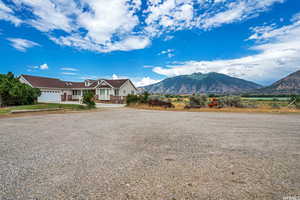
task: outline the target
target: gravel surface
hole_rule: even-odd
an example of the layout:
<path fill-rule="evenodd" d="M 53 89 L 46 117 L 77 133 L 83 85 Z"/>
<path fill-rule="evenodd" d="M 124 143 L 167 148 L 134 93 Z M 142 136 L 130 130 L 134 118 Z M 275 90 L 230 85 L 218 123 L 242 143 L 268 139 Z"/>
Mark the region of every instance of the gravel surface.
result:
<path fill-rule="evenodd" d="M 87 199 L 121 200 L 130 199 L 179 200 L 196 199 L 283 199 L 283 197 L 300 195 L 300 115 L 285 114 L 210 113 L 180 112 L 137 110 L 126 108 L 108 109 L 100 112 L 59 114 L 0 119 L 0 200 L 30 200 Z"/>

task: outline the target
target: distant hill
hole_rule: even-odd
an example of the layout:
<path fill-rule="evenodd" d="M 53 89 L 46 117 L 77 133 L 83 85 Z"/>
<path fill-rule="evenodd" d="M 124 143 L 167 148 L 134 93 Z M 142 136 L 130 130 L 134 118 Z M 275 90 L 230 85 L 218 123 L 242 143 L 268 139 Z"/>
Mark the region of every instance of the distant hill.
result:
<path fill-rule="evenodd" d="M 261 88 L 257 90 L 257 93 L 264 94 L 300 94 L 300 70 L 297 71 L 283 78 L 278 81 L 267 87 Z"/>
<path fill-rule="evenodd" d="M 247 81 L 242 79 L 236 78 L 223 74 L 213 72 L 204 74 L 200 73 L 196 73 L 189 75 L 184 75 L 168 78 L 157 83 L 148 86 L 144 86 L 143 89 L 151 93 L 170 94 L 184 94 L 203 93 L 226 94 L 232 94 L 241 93 L 249 91 L 252 91 L 256 89 L 261 88 L 261 86 L 253 82 Z"/>

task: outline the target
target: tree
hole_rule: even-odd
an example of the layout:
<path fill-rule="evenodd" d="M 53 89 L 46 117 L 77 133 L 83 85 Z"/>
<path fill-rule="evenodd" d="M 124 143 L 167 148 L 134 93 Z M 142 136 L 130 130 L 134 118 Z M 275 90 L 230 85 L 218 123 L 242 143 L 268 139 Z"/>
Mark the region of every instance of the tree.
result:
<path fill-rule="evenodd" d="M 88 108 L 95 108 L 94 95 L 92 92 L 89 91 L 87 92 L 83 95 L 83 103 L 87 105 Z"/>
<path fill-rule="evenodd" d="M 6 106 L 19 105 L 23 105 L 32 104 L 36 103 L 36 101 L 38 97 L 41 93 L 39 89 L 30 87 L 30 86 L 20 82 L 18 78 L 15 78 L 13 73 L 9 72 L 8 74 L 0 74 L 0 94 L 2 101 L 2 105 Z"/>

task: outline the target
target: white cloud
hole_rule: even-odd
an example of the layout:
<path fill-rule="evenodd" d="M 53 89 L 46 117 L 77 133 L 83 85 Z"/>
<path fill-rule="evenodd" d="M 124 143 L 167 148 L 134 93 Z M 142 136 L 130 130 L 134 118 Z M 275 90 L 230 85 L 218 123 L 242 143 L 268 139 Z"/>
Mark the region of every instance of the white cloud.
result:
<path fill-rule="evenodd" d="M 287 74 L 300 69 L 300 18 L 294 17 L 291 24 L 278 28 L 262 27 L 260 28 L 253 28 L 254 34 L 248 38 L 258 40 L 258 44 L 251 48 L 251 49 L 259 52 L 253 55 L 234 59 L 206 61 L 193 61 L 181 62 L 163 67 L 158 66 L 153 68 L 154 72 L 162 75 L 171 76 L 190 74 L 196 72 L 201 72 L 205 73 L 213 71 L 230 75 L 258 82 L 259 83 L 269 83 L 278 79 Z"/>
<path fill-rule="evenodd" d="M 11 47 L 12 46 L 16 49 L 20 51 L 24 52 L 29 48 L 36 46 L 41 46 L 37 43 L 29 40 L 18 38 L 7 38 L 7 41 L 8 39 L 11 43 Z"/>
<path fill-rule="evenodd" d="M 60 68 L 61 70 L 66 71 L 78 71 L 78 69 L 74 68 L 66 67 L 62 67 L 64 68 Z"/>
<path fill-rule="evenodd" d="M 61 74 L 65 75 L 69 75 L 74 76 L 72 75 L 77 75 L 77 73 L 73 72 L 62 72 Z"/>
<path fill-rule="evenodd" d="M 47 63 L 43 64 L 35 66 L 28 66 L 27 72 L 28 71 L 43 70 L 45 70 L 49 69 L 48 65 L 46 64 Z"/>
<path fill-rule="evenodd" d="M 50 69 L 49 68 L 47 64 L 43 64 L 39 66 L 39 69 L 44 70 Z"/>
<path fill-rule="evenodd" d="M 253 17 L 266 10 L 275 3 L 280 3 L 285 0 L 239 0 L 233 1 L 217 0 L 213 1 L 199 0 L 148 0 L 143 7 L 141 0 L 61 0 L 57 1 L 49 0 L 11 0 L 11 4 L 6 4 L 0 0 L 0 19 L 9 21 L 16 25 L 23 24 L 27 24 L 47 34 L 50 39 L 60 45 L 99 52 L 126 51 L 138 49 L 142 49 L 150 45 L 153 38 L 165 34 L 179 30 L 197 28 L 205 30 L 220 26 L 223 24 L 233 23 Z M 166 36 L 165 40 L 171 39 L 171 37 Z M 25 16 L 24 13 L 30 13 Z M 58 32 L 64 33 L 58 35 Z"/>
<path fill-rule="evenodd" d="M 162 80 L 156 80 L 149 77 L 144 77 L 139 80 L 133 81 L 136 87 L 140 87 L 150 85 L 158 82 Z"/>
<path fill-rule="evenodd" d="M 175 37 L 171 35 L 166 35 L 168 36 L 164 36 L 166 37 L 162 40 L 167 41 L 171 40 Z"/>
<path fill-rule="evenodd" d="M 169 49 L 161 51 L 158 55 L 166 55 L 170 58 L 174 56 L 175 56 L 173 52 L 176 50 L 173 49 Z"/>
<path fill-rule="evenodd" d="M 79 77 L 79 79 L 84 80 L 94 80 L 98 79 L 98 77 L 94 75 L 86 75 Z"/>
<path fill-rule="evenodd" d="M 198 19 L 198 24 L 205 29 L 210 29 L 216 27 L 218 27 L 224 24 L 227 24 L 244 20 L 248 18 L 254 17 L 258 15 L 259 13 L 264 11 L 266 10 L 275 3 L 281 3 L 285 1 L 286 0 L 254 0 L 250 1 L 241 1 L 231 2 L 225 5 L 225 9 L 219 12 L 205 13 Z"/>
<path fill-rule="evenodd" d="M 15 16 L 14 15 L 14 11 L 10 8 L 7 6 L 0 0 L 0 20 L 2 20 L 9 21 L 17 26 L 22 22 L 22 20 Z"/>
<path fill-rule="evenodd" d="M 119 79 L 119 77 L 115 74 L 113 74 L 112 77 L 113 80 Z"/>

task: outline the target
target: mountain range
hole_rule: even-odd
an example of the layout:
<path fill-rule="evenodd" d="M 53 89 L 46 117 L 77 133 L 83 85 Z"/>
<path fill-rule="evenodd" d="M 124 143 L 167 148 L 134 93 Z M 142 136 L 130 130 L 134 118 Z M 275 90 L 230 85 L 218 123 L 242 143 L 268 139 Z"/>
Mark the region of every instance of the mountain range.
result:
<path fill-rule="evenodd" d="M 296 93 L 300 94 L 300 70 L 293 73 L 282 79 L 267 87 L 264 87 L 256 83 L 238 78 L 233 77 L 223 74 L 214 72 L 206 73 L 194 73 L 190 75 L 182 75 L 169 78 L 163 80 L 157 83 L 150 85 L 142 87 L 142 90 L 147 91 L 151 93 L 166 94 L 191 94 L 195 93 L 222 94 L 239 94 L 243 93 L 260 94 L 285 94 Z"/>

